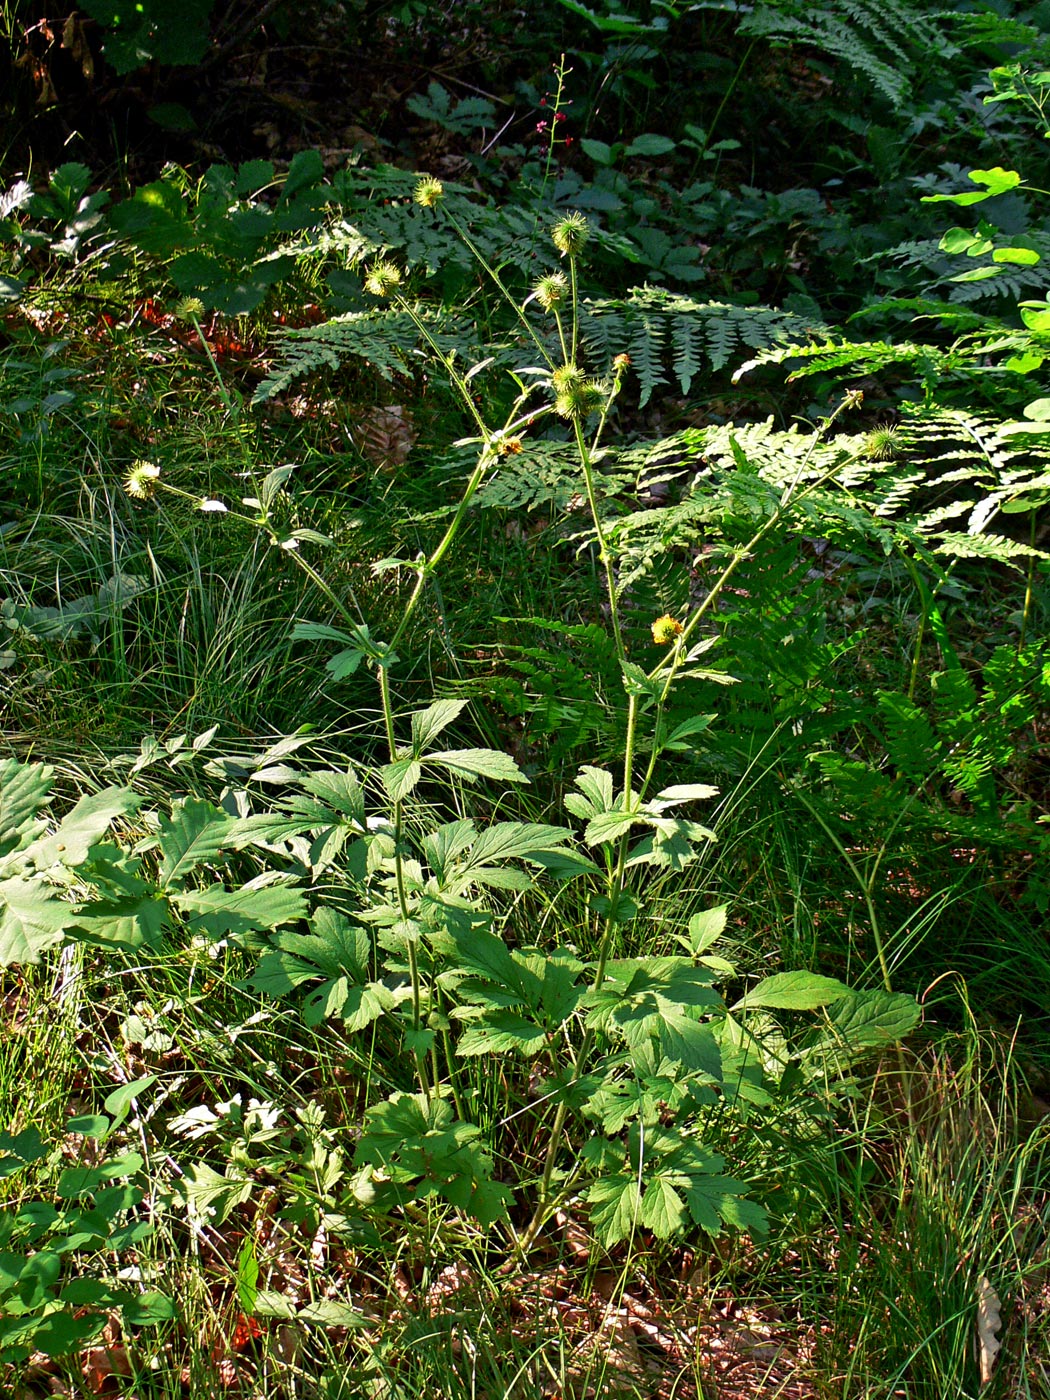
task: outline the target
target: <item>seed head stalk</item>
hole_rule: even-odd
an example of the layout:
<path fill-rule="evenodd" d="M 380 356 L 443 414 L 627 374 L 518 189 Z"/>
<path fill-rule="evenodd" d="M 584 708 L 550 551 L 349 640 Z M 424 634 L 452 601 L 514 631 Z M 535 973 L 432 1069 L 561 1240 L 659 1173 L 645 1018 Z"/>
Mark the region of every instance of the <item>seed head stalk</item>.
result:
<path fill-rule="evenodd" d="M 629 362 L 625 356 L 615 359 L 613 380 L 600 405 L 596 427 L 588 441 L 583 414 L 573 416 L 574 437 L 584 476 L 589 511 L 604 575 L 611 625 L 618 660 L 622 668 L 628 660 L 622 628 L 614 567 L 599 508 L 593 463 L 613 404 Z M 569 1107 L 565 1098 L 558 1104 L 551 1127 L 534 1214 L 517 1243 L 521 1254 L 527 1254 L 553 1210 L 552 1183 Z M 606 883 L 607 908 L 590 986 L 593 992 L 602 986 L 614 941 L 624 884 L 630 839 L 626 833 L 619 840 L 615 860 Z M 623 770 L 623 809 L 632 810 L 634 803 L 633 772 L 639 710 L 639 696 L 629 692 Z M 579 249 L 570 245 L 565 250 L 569 264 L 572 325 L 570 351 L 566 358 L 566 367 L 575 366 L 578 343 L 578 303 L 576 267 Z M 575 1059 L 583 1073 L 597 1037 L 594 1029 L 586 1027 Z M 563 354 L 566 348 L 561 318 L 555 310 Z"/>
<path fill-rule="evenodd" d="M 798 500 L 836 475 L 853 457 L 848 458 L 800 490 L 799 486 L 817 446 L 841 412 L 857 404 L 857 395 L 848 395 L 818 430 L 795 476 L 785 488 L 774 512 L 744 545 L 735 550 L 706 597 L 676 634 L 673 651 L 650 671 L 647 678 L 653 682 L 663 676 L 665 682 L 655 704 L 657 725 L 676 675 L 688 657 L 688 640 L 717 601 L 731 577 Z M 619 362 L 613 389 L 606 401 L 593 441 L 587 442 L 579 419 L 575 421 L 576 439 L 587 487 L 587 498 L 605 577 L 617 654 L 622 665 L 627 659 L 621 631 L 613 563 L 598 511 L 593 472 L 593 458 L 625 364 Z M 523 1255 L 532 1246 L 554 1208 L 551 1192 L 555 1166 L 568 1113 L 567 1101 L 559 1102 L 551 1128 L 536 1207 L 528 1226 L 517 1242 Z M 620 836 L 615 862 L 607 884 L 608 907 L 591 985 L 592 992 L 602 985 L 614 938 L 620 901 L 622 896 L 630 838 L 629 831 Z M 633 767 L 639 709 L 638 696 L 629 692 L 624 762 L 624 810 L 633 809 Z M 576 1061 L 584 1069 L 595 1040 L 595 1031 L 586 1027 Z M 654 773 L 658 755 L 655 745 L 637 795 L 642 800 Z M 876 927 L 876 942 L 884 978 L 888 987 L 888 971 Z M 574 270 L 575 258 L 570 256 L 570 273 Z"/>

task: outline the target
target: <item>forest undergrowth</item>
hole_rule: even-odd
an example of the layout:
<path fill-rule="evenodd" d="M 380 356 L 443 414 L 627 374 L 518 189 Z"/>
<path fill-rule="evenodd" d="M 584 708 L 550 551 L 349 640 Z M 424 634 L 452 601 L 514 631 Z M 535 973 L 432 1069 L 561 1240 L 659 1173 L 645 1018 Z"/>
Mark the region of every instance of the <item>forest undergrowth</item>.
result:
<path fill-rule="evenodd" d="M 1044 7 L 769 3 L 733 13 L 685 5 L 554 4 L 531 27 L 507 4 L 306 6 L 302 64 L 286 7 L 143 3 L 134 29 L 90 2 L 63 23 L 0 4 L 12 80 L 0 226 L 0 1387 L 13 1396 L 503 1399 L 1050 1396 L 1048 795 L 1049 317 L 1045 279 L 1050 44 Z M 320 120 L 338 65 L 370 75 L 352 140 Z M 131 150 L 98 113 L 148 112 L 152 136 Z"/>

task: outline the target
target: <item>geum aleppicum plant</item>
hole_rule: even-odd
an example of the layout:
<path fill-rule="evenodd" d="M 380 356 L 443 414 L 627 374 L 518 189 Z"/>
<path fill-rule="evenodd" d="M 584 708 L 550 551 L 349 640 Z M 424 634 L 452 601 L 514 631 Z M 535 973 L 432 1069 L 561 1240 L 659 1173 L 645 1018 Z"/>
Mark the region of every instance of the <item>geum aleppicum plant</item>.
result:
<path fill-rule="evenodd" d="M 353 912 L 315 909 L 308 933 L 275 932 L 251 982 L 259 991 L 280 996 L 309 986 L 303 1013 L 314 1024 L 333 1016 L 382 1047 L 387 1083 L 406 1069 L 416 1082 L 367 1107 L 354 1153 L 353 1194 L 359 1207 L 385 1213 L 434 1196 L 486 1225 L 503 1220 L 519 1253 L 528 1250 L 562 1201 L 583 1198 L 597 1239 L 608 1246 L 644 1227 L 662 1238 L 694 1225 L 713 1233 L 727 1225 L 761 1231 L 764 1215 L 703 1141 L 703 1116 L 726 1098 L 770 1102 L 761 1077 L 785 1064 L 764 1050 L 746 1020 L 751 1008 L 835 1008 L 832 1040 L 840 1068 L 853 1030 L 861 1047 L 892 1038 L 914 1023 L 914 1002 L 882 992 L 876 1005 L 833 979 L 802 972 L 768 978 L 728 1012 L 713 983 L 727 965 L 707 952 L 725 925 L 725 908 L 696 916 L 679 939 L 683 956 L 613 958 L 619 931 L 642 913 L 641 894 L 630 883 L 640 869 L 682 870 L 715 833 L 680 810 L 716 794 L 707 784 L 672 785 L 651 793 L 660 754 L 692 730 L 688 722 L 666 736 L 663 711 L 676 679 L 711 675 L 694 664 L 713 642 L 693 640 L 735 571 L 804 494 L 834 473 L 807 480 L 805 465 L 768 506 L 747 542 L 731 549 L 705 600 L 681 621 L 668 615 L 653 622 L 653 638 L 667 650 L 649 671 L 628 657 L 613 552 L 599 504 L 595 470 L 609 414 L 630 362 L 617 356 L 607 379 L 590 376 L 579 363 L 578 270 L 590 231 L 585 217 L 571 213 L 551 234 L 564 267 L 541 278 L 514 316 L 543 362 L 514 375 L 519 392 L 502 426 L 490 428 L 472 390 L 478 366 L 464 373 L 437 348 L 394 263 L 380 259 L 366 273 L 365 288 L 406 311 L 440 360 L 476 428 L 477 458 L 451 521 L 434 549 L 413 561 L 383 560 L 375 568 L 406 570 L 415 578 L 391 637 L 379 641 L 298 548 L 324 539 L 309 531 L 281 532 L 271 510 L 291 468 L 272 471 L 240 514 L 284 547 L 328 599 L 337 623 L 300 623 L 296 635 L 341 646 L 328 665 L 336 679 L 368 664 L 377 674 L 388 760 L 373 773 L 313 773 L 298 780 L 302 792 L 234 825 L 229 841 L 275 851 L 275 842 L 310 833 L 305 866 L 312 878 L 338 870 L 352 894 Z M 585 765 L 564 804 L 598 861 L 579 853 L 567 827 L 509 820 L 479 828 L 463 816 L 420 833 L 418 813 L 405 808 L 424 777 L 526 782 L 513 758 L 495 749 L 442 749 L 437 741 L 464 709 L 464 701 L 440 699 L 411 715 L 408 741 L 401 741 L 389 677 L 424 589 L 456 541 L 477 491 L 489 474 L 514 458 L 537 419 L 552 414 L 568 423 L 578 452 L 626 699 L 626 739 L 620 784 L 604 769 Z M 588 959 L 573 946 L 514 946 L 513 909 L 500 911 L 489 890 L 528 893 L 539 877 L 510 864 L 523 861 L 551 879 L 587 881 L 597 945 Z M 511 1214 L 515 1185 L 494 1179 L 494 1155 L 510 1166 L 521 1140 L 546 1144 L 541 1156 L 517 1163 L 517 1184 L 531 1195 Z M 499 1055 L 502 1112 L 494 1112 L 470 1062 Z M 127 483 L 134 495 L 166 489 L 155 466 L 138 463 Z M 416 196 L 427 209 L 441 205 L 441 182 L 426 178 Z M 652 722 L 645 769 L 635 773 L 642 717 Z M 552 319 L 553 334 L 542 333 L 526 313 L 532 300 Z M 498 273 L 478 256 L 482 267 L 510 302 Z"/>

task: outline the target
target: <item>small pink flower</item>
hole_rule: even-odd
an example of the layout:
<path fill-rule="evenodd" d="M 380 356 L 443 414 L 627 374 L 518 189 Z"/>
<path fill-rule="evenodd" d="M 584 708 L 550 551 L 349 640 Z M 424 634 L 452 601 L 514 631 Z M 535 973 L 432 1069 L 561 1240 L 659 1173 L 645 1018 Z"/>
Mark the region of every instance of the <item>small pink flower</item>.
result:
<path fill-rule="evenodd" d="M 549 124 L 545 121 L 542 121 L 536 124 L 536 132 L 542 134 L 547 130 Z"/>

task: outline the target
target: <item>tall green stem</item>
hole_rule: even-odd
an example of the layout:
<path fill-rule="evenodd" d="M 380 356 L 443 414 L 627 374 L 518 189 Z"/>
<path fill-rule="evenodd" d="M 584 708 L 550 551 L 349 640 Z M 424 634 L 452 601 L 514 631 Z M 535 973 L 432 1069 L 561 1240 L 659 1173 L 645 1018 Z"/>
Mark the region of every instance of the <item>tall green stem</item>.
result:
<path fill-rule="evenodd" d="M 591 449 L 584 436 L 582 425 L 577 419 L 574 423 L 575 436 L 585 481 L 585 489 L 599 551 L 599 560 L 603 568 L 610 611 L 610 618 L 618 659 L 622 664 L 627 658 L 621 627 L 615 577 L 609 552 L 607 539 L 599 512 L 596 485 L 594 476 Z"/>
<path fill-rule="evenodd" d="M 880 922 L 873 901 L 874 880 L 881 861 L 880 857 L 869 876 L 865 877 L 844 844 L 825 820 L 817 807 L 811 803 L 802 791 L 796 788 L 796 794 L 813 817 L 821 827 L 852 874 L 862 895 L 867 912 L 883 983 L 887 992 L 893 992 L 892 981 L 888 962 L 881 934 Z"/>
<path fill-rule="evenodd" d="M 570 363 L 575 365 L 577 361 L 579 334 L 578 282 L 577 269 L 577 260 L 575 256 L 569 257 L 570 279 L 571 331 L 570 357 Z"/>
<path fill-rule="evenodd" d="M 564 1098 L 558 1105 L 550 1131 L 535 1211 L 528 1225 L 518 1241 L 519 1250 L 524 1254 L 528 1252 L 550 1215 L 553 1208 L 551 1189 L 554 1171 L 569 1110 L 568 1103 Z M 597 990 L 604 981 L 606 967 L 611 953 L 622 893 L 628 846 L 627 839 L 621 839 L 615 868 L 607 886 L 608 906 L 594 974 L 591 980 L 591 991 Z M 584 1033 L 576 1059 L 576 1063 L 581 1073 L 585 1072 L 588 1059 L 596 1040 L 595 1031 L 588 1026 Z"/>
<path fill-rule="evenodd" d="M 418 1038 L 421 1023 L 422 991 L 414 937 L 409 927 L 410 913 L 405 886 L 403 859 L 403 804 L 398 798 L 393 806 L 395 882 L 399 911 L 405 925 L 406 951 L 410 979 L 413 1035 Z M 380 663 L 378 670 L 383 715 L 390 760 L 393 764 L 398 757 L 388 670 L 387 665 Z M 432 1088 L 427 1072 L 426 1055 L 416 1048 L 415 1056 L 420 1086 L 425 1096 L 431 1097 Z"/>
<path fill-rule="evenodd" d="M 1036 550 L 1037 532 L 1037 512 L 1033 509 L 1030 513 L 1030 547 L 1032 552 L 1029 557 L 1026 579 L 1026 585 L 1017 650 L 1018 656 L 1023 650 L 1027 639 L 1027 635 L 1034 598 L 1037 556 Z"/>
<path fill-rule="evenodd" d="M 450 212 L 446 216 L 460 238 L 476 260 L 479 265 L 497 287 L 505 304 L 510 308 L 546 363 L 550 363 L 549 353 L 541 338 L 517 301 L 508 291 L 497 270 L 491 266 L 465 228 Z"/>

